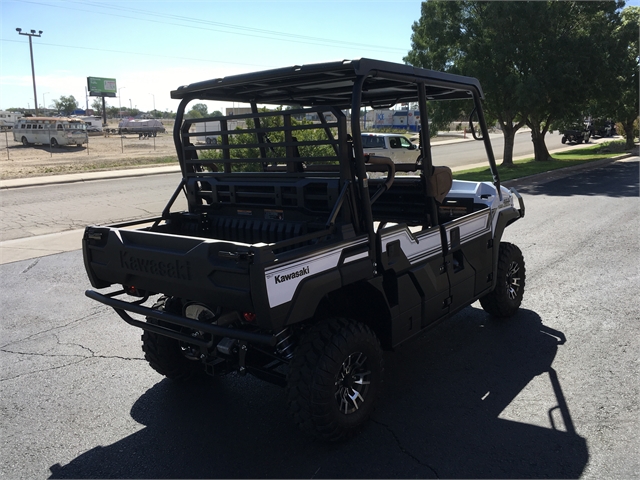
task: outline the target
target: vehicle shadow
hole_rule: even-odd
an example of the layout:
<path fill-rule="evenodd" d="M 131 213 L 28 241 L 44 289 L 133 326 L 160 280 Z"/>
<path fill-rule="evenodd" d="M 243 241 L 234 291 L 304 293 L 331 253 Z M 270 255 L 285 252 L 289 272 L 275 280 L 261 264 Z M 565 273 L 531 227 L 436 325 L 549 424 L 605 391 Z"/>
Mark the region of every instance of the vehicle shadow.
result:
<path fill-rule="evenodd" d="M 610 164 L 605 167 L 592 169 L 537 185 L 525 185 L 516 187 L 519 192 L 530 195 L 571 196 L 575 195 L 590 196 L 635 197 L 640 196 L 640 187 L 639 183 L 640 175 L 640 165 L 638 161 L 629 161 L 625 162 L 618 162 Z M 607 174 L 603 175 L 602 168 L 606 168 Z"/>
<path fill-rule="evenodd" d="M 386 356 L 386 385 L 376 413 L 360 433 L 346 442 L 328 445 L 308 440 L 296 428 L 286 412 L 283 390 L 249 377 L 230 377 L 182 386 L 163 380 L 144 393 L 132 407 L 131 416 L 147 427 L 111 445 L 94 447 L 62 467 L 59 463 L 51 467 L 51 478 L 528 478 L 578 478 L 589 458 L 586 441 L 576 433 L 553 362 L 559 346 L 565 342 L 564 334 L 546 327 L 536 313 L 524 310 L 504 323 L 490 318 L 481 309 L 469 307 L 429 334 Z M 498 418 L 502 411 L 537 377 L 548 380 L 553 406 L 534 401 L 524 407 L 548 421 L 544 426 Z"/>

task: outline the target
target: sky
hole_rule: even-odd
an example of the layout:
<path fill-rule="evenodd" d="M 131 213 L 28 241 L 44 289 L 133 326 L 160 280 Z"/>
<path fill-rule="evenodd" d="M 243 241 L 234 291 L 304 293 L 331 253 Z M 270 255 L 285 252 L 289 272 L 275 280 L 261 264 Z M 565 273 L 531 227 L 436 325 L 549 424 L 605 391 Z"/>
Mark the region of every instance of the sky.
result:
<path fill-rule="evenodd" d="M 42 31 L 42 37 L 32 37 L 38 105 L 52 108 L 54 99 L 73 94 L 82 108 L 87 107 L 87 77 L 116 78 L 119 98 L 107 98 L 107 106 L 128 106 L 142 110 L 177 111 L 178 101 L 170 99 L 170 92 L 181 85 L 236 74 L 295 65 L 366 57 L 400 63 L 411 47 L 411 26 L 420 16 L 421 0 L 282 0 L 278 1 L 222 0 L 178 1 L 165 0 L 0 0 L 0 108 L 34 108 L 34 100 L 28 37 L 17 33 L 15 29 Z M 233 105 L 209 102 L 209 112 Z M 629 0 L 626 5 L 640 5 L 640 0 Z M 89 107 L 95 98 L 88 97 Z"/>
<path fill-rule="evenodd" d="M 52 108 L 54 99 L 72 94 L 83 109 L 87 106 L 85 90 L 88 77 L 116 78 L 119 98 L 107 98 L 107 106 L 128 106 L 142 110 L 177 111 L 178 101 L 170 99 L 170 92 L 183 85 L 224 76 L 286 66 L 365 57 L 401 63 L 411 46 L 411 26 L 420 16 L 420 0 L 353 1 L 347 0 L 290 0 L 274 1 L 222 0 L 184 1 L 160 0 L 84 0 L 0 0 L 0 109 L 15 107 L 34 108 L 34 100 L 28 37 L 20 34 L 15 29 L 43 31 L 41 37 L 32 37 L 38 105 Z M 209 112 L 233 105 L 210 102 Z M 95 97 L 89 97 L 89 107 Z"/>

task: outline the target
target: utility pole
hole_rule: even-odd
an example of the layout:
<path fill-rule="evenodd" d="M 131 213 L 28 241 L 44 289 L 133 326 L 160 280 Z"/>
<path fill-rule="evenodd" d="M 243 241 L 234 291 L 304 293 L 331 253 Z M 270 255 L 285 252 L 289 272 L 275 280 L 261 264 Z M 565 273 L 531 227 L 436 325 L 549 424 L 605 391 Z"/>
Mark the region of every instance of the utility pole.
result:
<path fill-rule="evenodd" d="M 118 90 L 119 108 L 119 115 L 121 119 L 122 117 L 121 99 L 121 93 L 120 93 L 122 89 L 127 88 L 125 87 L 120 87 Z"/>
<path fill-rule="evenodd" d="M 37 35 L 35 30 L 31 30 L 30 33 L 22 33 L 22 28 L 15 28 L 19 35 L 24 35 L 29 37 L 29 41 L 31 62 L 32 75 L 34 96 L 35 104 L 35 114 L 38 115 L 38 103 L 36 89 L 35 73 L 33 56 L 32 41 L 32 37 L 41 37 L 42 31 L 38 31 Z"/>
<path fill-rule="evenodd" d="M 155 109 L 156 111 L 155 102 L 155 95 L 151 93 L 148 94 L 152 95 L 153 99 L 153 105 L 154 117 L 155 115 Z"/>

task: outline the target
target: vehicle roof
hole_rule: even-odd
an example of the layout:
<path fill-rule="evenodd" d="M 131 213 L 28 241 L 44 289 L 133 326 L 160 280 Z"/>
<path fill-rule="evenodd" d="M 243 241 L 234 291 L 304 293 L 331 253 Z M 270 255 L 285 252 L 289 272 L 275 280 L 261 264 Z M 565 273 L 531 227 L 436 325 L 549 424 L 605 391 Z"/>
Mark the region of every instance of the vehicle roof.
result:
<path fill-rule="evenodd" d="M 293 66 L 219 78 L 182 86 L 171 92 L 171 98 L 228 101 L 247 103 L 300 106 L 327 105 L 343 108 L 351 108 L 353 87 L 361 77 L 366 77 L 363 85 L 362 104 L 374 108 L 385 108 L 396 104 L 419 100 L 416 83 L 425 83 L 428 100 L 472 98 L 472 92 L 476 91 L 482 99 L 483 94 L 477 79 L 400 64 L 370 59 L 361 59 Z"/>
<path fill-rule="evenodd" d="M 84 120 L 78 118 L 60 117 L 42 117 L 31 116 L 29 117 L 22 117 L 18 120 L 25 121 L 54 121 L 75 122 L 79 122 L 84 123 Z"/>
<path fill-rule="evenodd" d="M 361 135 L 374 136 L 379 136 L 384 137 L 388 136 L 397 137 L 406 137 L 406 134 L 394 133 L 386 133 L 366 132 L 362 132 Z"/>

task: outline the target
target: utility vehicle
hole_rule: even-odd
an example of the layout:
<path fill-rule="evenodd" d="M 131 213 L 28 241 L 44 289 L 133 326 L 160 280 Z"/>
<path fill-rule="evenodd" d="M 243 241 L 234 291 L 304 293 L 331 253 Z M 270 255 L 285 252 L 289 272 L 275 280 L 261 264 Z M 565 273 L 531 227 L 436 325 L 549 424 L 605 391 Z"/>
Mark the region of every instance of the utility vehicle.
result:
<path fill-rule="evenodd" d="M 524 204 L 517 192 L 501 187 L 481 105 L 482 91 L 477 79 L 368 59 L 295 66 L 227 77 L 182 86 L 170 94 L 180 101 L 173 135 L 183 176 L 161 216 L 117 225 L 87 227 L 83 239 L 84 262 L 92 287 L 106 291 L 88 290 L 85 295 L 113 308 L 124 321 L 142 329 L 142 348 L 151 368 L 171 379 L 186 380 L 202 375 L 249 374 L 285 387 L 289 412 L 304 431 L 327 441 L 339 440 L 355 432 L 371 414 L 383 384 L 383 351 L 394 349 L 479 299 L 483 308 L 492 315 L 508 318 L 519 309 L 525 286 L 525 264 L 519 248 L 501 240 L 505 227 L 524 216 Z M 431 165 L 427 102 L 463 100 L 472 102 L 489 163 L 494 182 L 453 181 L 450 168 Z M 358 112 L 416 101 L 421 113 L 421 164 L 396 164 L 386 157 L 364 154 Z M 251 104 L 251 113 L 203 119 L 184 118 L 190 102 L 223 101 Z M 189 209 L 173 212 L 178 196 L 185 195 Z M 217 138 L 217 143 L 201 144 L 194 139 L 205 135 Z M 193 127 L 210 121 L 212 132 Z"/>

